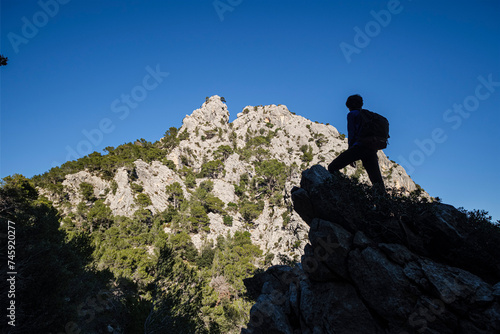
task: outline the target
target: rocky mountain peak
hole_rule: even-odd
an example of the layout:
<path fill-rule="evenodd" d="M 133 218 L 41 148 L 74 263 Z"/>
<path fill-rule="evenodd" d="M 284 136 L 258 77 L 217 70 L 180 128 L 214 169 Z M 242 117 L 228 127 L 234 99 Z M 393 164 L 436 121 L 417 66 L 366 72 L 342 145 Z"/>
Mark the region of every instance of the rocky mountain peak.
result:
<path fill-rule="evenodd" d="M 260 121 L 266 124 L 270 123 L 271 124 L 279 127 L 283 127 L 290 123 L 294 115 L 291 113 L 285 105 L 274 105 L 258 106 L 246 106 L 242 112 L 237 114 L 237 118 L 234 123 L 237 127 L 246 123 L 253 123 L 257 124 Z"/>
<path fill-rule="evenodd" d="M 181 130 L 193 131 L 196 127 L 205 128 L 221 127 L 227 126 L 229 119 L 229 112 L 224 98 L 217 95 L 212 96 L 207 98 L 200 108 L 193 111 L 191 115 L 187 115 L 185 116 Z"/>
<path fill-rule="evenodd" d="M 78 205 L 90 207 L 94 204 L 82 195 L 82 186 L 92 190 L 94 198 L 102 200 L 110 209 L 113 215 L 131 217 L 143 209 L 155 214 L 160 214 L 172 206 L 171 195 L 167 194 L 167 188 L 180 185 L 180 193 L 188 201 L 198 186 L 209 181 L 213 184 L 211 194 L 219 200 L 224 209 L 219 212 L 207 212 L 207 226 L 203 232 L 190 234 L 194 244 L 200 250 L 205 239 L 216 241 L 218 236 L 248 228 L 252 234 L 252 242 L 260 246 L 263 251 L 298 259 L 302 252 L 300 244 L 306 241 L 305 223 L 299 215 L 290 211 L 290 190 L 299 183 L 301 171 L 315 164 L 326 166 L 341 152 L 347 148 L 347 140 L 334 126 L 315 122 L 293 113 L 284 105 L 246 106 L 233 122 L 229 123 L 229 112 L 223 97 L 215 95 L 206 98 L 202 106 L 184 118 L 183 125 L 155 143 L 147 143 L 123 145 L 105 156 L 75 162 L 74 172 L 62 176 L 54 174 L 61 182 L 55 195 L 49 190 L 41 191 L 52 199 L 65 215 L 78 217 Z M 400 165 L 390 160 L 380 150 L 379 161 L 387 188 L 405 189 L 408 194 L 419 189 Z M 361 166 L 355 168 L 348 166 L 342 172 L 357 179 L 361 183 L 369 182 L 366 172 Z M 230 224 L 224 222 L 224 216 L 230 215 L 233 220 Z M 273 168 L 281 169 L 281 175 L 273 175 Z M 242 211 L 234 207 L 246 203 L 246 209 Z M 248 222 L 249 211 L 258 213 Z M 273 261 L 278 264 L 277 255 Z"/>

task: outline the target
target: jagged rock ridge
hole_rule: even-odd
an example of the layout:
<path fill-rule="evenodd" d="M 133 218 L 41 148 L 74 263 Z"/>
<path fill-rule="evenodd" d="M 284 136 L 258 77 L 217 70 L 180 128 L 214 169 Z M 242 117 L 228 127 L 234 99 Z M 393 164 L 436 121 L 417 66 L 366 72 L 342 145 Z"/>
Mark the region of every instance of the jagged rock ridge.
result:
<path fill-rule="evenodd" d="M 477 229 L 467 226 L 463 213 L 450 206 L 439 203 L 417 204 L 397 202 L 372 192 L 362 192 L 340 176 L 331 176 L 322 166 L 314 166 L 303 173 L 300 187 L 291 191 L 295 209 L 309 226 L 309 240 L 299 265 L 293 268 L 286 266 L 275 266 L 245 281 L 249 294 L 256 299 L 247 328 L 242 330 L 242 334 L 271 333 L 392 333 L 396 334 L 415 333 L 500 333 L 500 251 L 498 226 L 489 234 L 478 234 Z"/>
<path fill-rule="evenodd" d="M 252 241 L 260 246 L 263 250 L 291 257 L 301 255 L 302 247 L 296 246 L 304 243 L 307 237 L 306 225 L 300 216 L 291 211 L 290 222 L 284 227 L 283 214 L 290 210 L 290 190 L 300 181 L 300 171 L 315 163 L 326 165 L 347 147 L 347 140 L 332 126 L 314 122 L 292 113 L 284 105 L 246 106 L 233 122 L 229 123 L 229 112 L 222 98 L 216 95 L 206 99 L 200 108 L 185 117 L 178 133 L 185 135 L 178 145 L 166 154 L 165 159 L 173 162 L 175 169 L 161 161 L 145 162 L 139 159 L 133 163 L 135 179 L 131 179 L 129 169 L 120 167 L 110 181 L 87 169 L 67 176 L 63 182 L 64 198 L 58 198 L 46 190 L 42 190 L 64 214 L 76 213 L 78 204 L 84 201 L 79 190 L 81 182 L 90 183 L 94 188 L 94 195 L 111 208 L 113 215 L 131 216 L 141 207 L 136 203 L 137 195 L 132 188 L 139 186 L 152 203 L 145 208 L 154 213 L 162 212 L 170 205 L 164 188 L 177 182 L 181 185 L 185 197 L 189 199 L 191 195 L 185 179 L 179 172 L 183 167 L 189 167 L 196 173 L 200 172 L 204 163 L 216 159 L 216 149 L 224 144 L 236 148 L 231 155 L 225 157 L 223 171 L 209 178 L 214 182 L 213 194 L 226 204 L 239 202 L 233 186 L 240 182 L 242 175 L 247 175 L 251 181 L 256 175 L 255 162 L 267 159 L 276 159 L 292 168 L 282 191 L 283 203 L 277 206 L 264 199 L 264 210 L 254 222 Z M 195 246 L 200 249 L 205 239 L 214 240 L 221 234 L 233 233 L 238 230 L 246 228 L 240 213 L 235 212 L 232 226 L 225 225 L 221 214 L 209 213 L 211 232 L 191 235 Z M 418 188 L 401 166 L 389 160 L 383 152 L 379 151 L 381 169 L 388 187 L 403 188 L 408 193 Z M 244 149 L 250 140 L 258 136 L 265 137 L 270 141 L 264 144 L 262 152 L 244 159 L 238 149 Z M 347 167 L 344 173 L 358 177 L 361 182 L 369 183 L 365 170 Z M 197 178 L 198 185 L 208 178 Z M 163 138 L 157 144 L 162 146 Z"/>

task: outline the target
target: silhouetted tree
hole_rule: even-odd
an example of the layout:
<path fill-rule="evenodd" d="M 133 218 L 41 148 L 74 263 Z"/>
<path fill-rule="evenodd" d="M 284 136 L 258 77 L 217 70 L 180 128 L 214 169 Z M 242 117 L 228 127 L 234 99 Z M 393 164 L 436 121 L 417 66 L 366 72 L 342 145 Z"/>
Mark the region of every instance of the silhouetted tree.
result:
<path fill-rule="evenodd" d="M 0 66 L 3 66 L 7 65 L 8 61 L 8 57 L 4 57 L 4 56 L 0 54 Z"/>
<path fill-rule="evenodd" d="M 11 271 L 17 272 L 15 290 L 16 319 L 15 326 L 16 333 L 45 333 L 54 331 L 59 332 L 71 321 L 77 321 L 76 303 L 86 298 L 85 292 L 98 285 L 95 275 L 85 269 L 93 250 L 87 235 L 78 233 L 71 242 L 66 240 L 66 235 L 59 227 L 60 216 L 57 211 L 47 199 L 39 195 L 31 180 L 17 174 L 3 179 L 0 185 L 0 220 L 3 231 L 7 231 L 8 224 L 16 240 L 8 247 L 6 242 L 0 242 L 0 254 L 7 254 L 7 249 L 11 250 Z M 8 301 L 6 297 L 10 288 L 6 279 L 0 280 L 0 292 L 3 299 L 1 304 L 4 310 Z M 0 332 L 7 333 L 6 320 L 0 324 Z M 8 271 L 3 267 L 3 275 Z"/>

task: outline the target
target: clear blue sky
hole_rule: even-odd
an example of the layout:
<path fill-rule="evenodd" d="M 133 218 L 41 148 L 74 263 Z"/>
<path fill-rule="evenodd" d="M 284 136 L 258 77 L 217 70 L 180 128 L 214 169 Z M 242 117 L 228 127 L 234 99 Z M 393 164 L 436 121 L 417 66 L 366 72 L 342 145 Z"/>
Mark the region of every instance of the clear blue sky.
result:
<path fill-rule="evenodd" d="M 499 194 L 500 134 L 500 0 L 448 1 L 333 1 L 185 0 L 179 1 L 1 0 L 1 53 L 9 58 L 9 65 L 1 68 L 1 178 L 18 172 L 30 178 L 79 155 L 142 138 L 155 142 L 172 126 L 179 127 L 184 117 L 202 104 L 206 96 L 217 94 L 225 97 L 232 119 L 247 105 L 286 104 L 290 110 L 311 120 L 334 125 L 339 131 L 346 133 L 346 109 L 344 103 L 348 94 L 359 93 L 365 98 L 365 107 L 384 114 L 391 122 L 391 144 L 385 152 L 393 160 L 403 165 L 415 181 L 431 194 L 455 206 L 489 211 L 496 219 L 500 219 Z"/>

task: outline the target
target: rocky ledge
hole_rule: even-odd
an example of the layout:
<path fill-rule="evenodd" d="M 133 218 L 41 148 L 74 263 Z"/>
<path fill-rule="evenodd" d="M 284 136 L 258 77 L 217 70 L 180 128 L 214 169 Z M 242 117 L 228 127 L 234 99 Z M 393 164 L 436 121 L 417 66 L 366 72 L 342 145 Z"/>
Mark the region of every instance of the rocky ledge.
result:
<path fill-rule="evenodd" d="M 300 263 L 295 266 L 275 266 L 244 281 L 250 297 L 256 299 L 247 328 L 242 329 L 243 334 L 270 333 L 350 333 L 392 333 L 396 334 L 421 333 L 500 333 L 500 234 L 498 226 L 467 215 L 451 206 L 439 203 L 427 203 L 406 197 L 391 195 L 384 196 L 366 187 L 358 185 L 340 175 L 330 175 L 322 166 L 315 166 L 303 172 L 300 188 L 295 188 L 291 194 L 295 209 L 309 226 L 309 242 L 306 246 Z"/>

